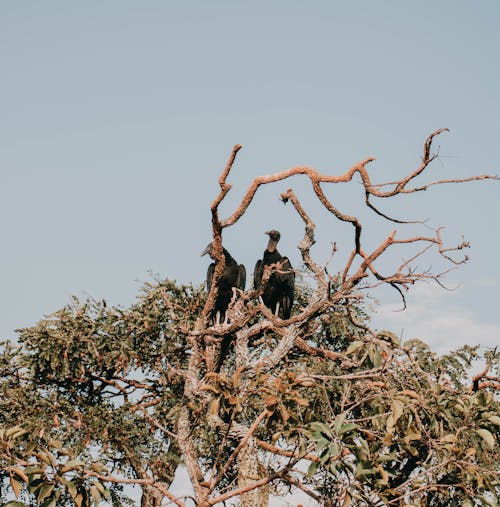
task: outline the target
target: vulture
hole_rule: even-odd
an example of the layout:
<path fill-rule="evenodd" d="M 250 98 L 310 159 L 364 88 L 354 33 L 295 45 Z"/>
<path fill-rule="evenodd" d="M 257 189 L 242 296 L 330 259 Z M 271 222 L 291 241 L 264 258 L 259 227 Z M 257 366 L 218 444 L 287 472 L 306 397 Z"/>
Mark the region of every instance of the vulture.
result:
<path fill-rule="evenodd" d="M 246 281 L 246 271 L 244 266 L 237 263 L 225 248 L 223 248 L 223 253 L 225 260 L 225 267 L 222 275 L 218 282 L 218 292 L 213 313 L 214 322 L 219 314 L 219 322 L 225 320 L 226 311 L 233 296 L 233 287 L 244 290 Z M 206 288 L 209 293 L 212 285 L 212 281 L 215 269 L 215 262 L 212 262 L 208 268 L 206 280 Z M 203 256 L 207 254 L 215 261 L 213 253 L 213 244 L 210 242 L 200 256 Z"/>
<path fill-rule="evenodd" d="M 262 259 L 257 261 L 254 271 L 254 288 L 259 289 L 264 271 L 264 267 L 274 264 L 280 264 L 279 272 L 274 272 L 270 277 L 262 292 L 262 299 L 264 303 L 270 310 L 281 318 L 286 319 L 290 318 L 291 311 L 294 299 L 295 274 L 288 258 L 281 255 L 276 248 L 281 236 L 277 230 L 266 231 L 265 234 L 269 235 L 269 242 Z"/>
<path fill-rule="evenodd" d="M 225 261 L 225 266 L 221 277 L 218 282 L 218 291 L 212 316 L 214 322 L 218 322 L 225 321 L 226 315 L 226 311 L 233 296 L 233 287 L 244 290 L 246 281 L 246 271 L 244 265 L 238 264 L 225 248 L 222 248 Z M 213 371 L 218 372 L 229 350 L 232 339 L 232 335 L 225 335 L 222 340 L 219 351 L 213 366 Z M 216 263 L 212 262 L 207 270 L 206 285 L 206 290 L 209 292 L 211 288 Z M 213 243 L 209 243 L 201 255 L 209 254 L 212 259 L 216 261 L 213 251 Z"/>

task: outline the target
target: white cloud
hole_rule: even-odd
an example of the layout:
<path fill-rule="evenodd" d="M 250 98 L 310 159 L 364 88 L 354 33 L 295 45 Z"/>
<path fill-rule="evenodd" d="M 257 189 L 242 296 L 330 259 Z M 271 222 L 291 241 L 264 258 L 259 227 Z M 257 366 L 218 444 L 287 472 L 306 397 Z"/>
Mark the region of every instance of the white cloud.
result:
<path fill-rule="evenodd" d="M 494 346 L 499 343 L 500 329 L 500 324 L 485 322 L 478 313 L 463 303 L 462 287 L 450 292 L 436 286 L 422 284 L 414 287 L 408 299 L 407 309 L 403 311 L 394 311 L 398 306 L 388 304 L 379 306 L 372 318 L 372 326 L 378 329 L 388 329 L 399 335 L 405 340 L 413 338 L 421 339 L 430 345 L 433 350 L 439 353 L 445 353 L 466 344 L 472 345 L 479 344 L 486 347 Z M 475 284 L 487 286 L 494 284 L 493 280 L 477 280 Z"/>

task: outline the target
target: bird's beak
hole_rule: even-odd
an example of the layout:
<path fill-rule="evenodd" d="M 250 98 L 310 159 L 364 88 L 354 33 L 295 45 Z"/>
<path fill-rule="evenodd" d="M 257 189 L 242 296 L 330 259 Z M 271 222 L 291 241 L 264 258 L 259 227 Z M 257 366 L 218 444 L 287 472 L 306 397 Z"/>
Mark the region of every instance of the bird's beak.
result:
<path fill-rule="evenodd" d="M 270 235 L 271 233 L 271 231 L 266 231 L 264 234 Z"/>
<path fill-rule="evenodd" d="M 207 254 L 209 253 L 210 249 L 210 245 L 208 245 L 205 249 L 200 255 L 200 257 L 202 257 Z"/>

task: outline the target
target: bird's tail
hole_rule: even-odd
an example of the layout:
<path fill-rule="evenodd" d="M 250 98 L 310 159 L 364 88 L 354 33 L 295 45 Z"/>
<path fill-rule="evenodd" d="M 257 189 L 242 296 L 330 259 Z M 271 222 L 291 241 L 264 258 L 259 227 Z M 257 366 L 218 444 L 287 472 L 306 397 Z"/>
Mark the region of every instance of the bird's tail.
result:
<path fill-rule="evenodd" d="M 228 355 L 233 337 L 232 335 L 225 335 L 222 340 L 220 346 L 219 350 L 215 352 L 215 356 L 216 356 L 214 360 L 213 371 L 217 373 L 219 372 L 225 359 Z"/>

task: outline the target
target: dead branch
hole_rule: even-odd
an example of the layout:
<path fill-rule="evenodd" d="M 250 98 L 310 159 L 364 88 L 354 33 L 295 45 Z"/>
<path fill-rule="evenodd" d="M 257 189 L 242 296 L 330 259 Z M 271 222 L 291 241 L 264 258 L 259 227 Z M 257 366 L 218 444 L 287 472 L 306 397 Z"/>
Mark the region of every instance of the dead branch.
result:
<path fill-rule="evenodd" d="M 367 167 L 375 158 L 367 158 L 339 175 L 325 175 L 308 166 L 297 166 L 271 175 L 255 177 L 236 209 L 224 220 L 219 217 L 219 207 L 232 187 L 227 181 L 241 145 L 235 145 L 218 181 L 220 190 L 211 206 L 213 245 L 215 269 L 210 290 L 200 318 L 189 332 L 188 341 L 191 354 L 185 376 L 184 396 L 191 404 L 194 397 L 205 408 L 213 407 L 214 393 L 201 390 L 203 378 L 201 367 L 204 347 L 212 346 L 230 335 L 235 342 L 236 366 L 239 375 L 238 396 L 245 397 L 252 391 L 251 384 L 259 373 L 272 375 L 294 347 L 307 354 L 341 362 L 341 368 L 351 368 L 357 365 L 343 354 L 310 345 L 303 337 L 304 328 L 313 326 L 316 316 L 340 304 L 345 307 L 352 323 L 373 337 L 374 333 L 361 323 L 357 323 L 349 304 L 350 299 L 361 296 L 353 290 L 358 286 L 373 288 L 385 283 L 397 290 L 405 304 L 404 290 L 419 280 L 433 280 L 439 283 L 440 274 L 415 269 L 412 264 L 433 247 L 445 261 L 458 265 L 467 261 L 467 256 L 456 260 L 449 254 L 468 247 L 468 242 L 464 241 L 455 247 L 445 247 L 441 235 L 441 228 L 437 229 L 434 236 L 399 237 L 394 229 L 373 251 L 364 251 L 362 241 L 363 226 L 358 217 L 344 213 L 326 197 L 322 184 L 349 183 L 358 173 L 365 192 L 365 206 L 379 216 L 398 224 L 417 223 L 391 217 L 373 205 L 371 198 L 386 198 L 423 191 L 435 185 L 491 179 L 498 180 L 498 176 L 484 175 L 458 179 L 440 180 L 417 186 L 415 182 L 439 155 L 432 150 L 434 139 L 448 129 L 439 129 L 429 135 L 424 144 L 422 160 L 418 167 L 399 180 L 380 184 L 372 183 Z M 272 274 L 283 270 L 280 264 L 265 267 L 259 289 L 236 293 L 226 312 L 227 319 L 223 324 L 209 325 L 209 317 L 215 305 L 218 283 L 224 271 L 225 263 L 222 246 L 222 229 L 235 225 L 246 212 L 260 187 L 284 180 L 297 175 L 303 175 L 309 179 L 314 193 L 325 209 L 339 221 L 352 224 L 354 230 L 353 247 L 348 259 L 338 276 L 333 277 L 311 258 L 310 250 L 315 242 L 315 225 L 291 188 L 280 195 L 284 204 L 290 201 L 304 224 L 305 234 L 298 246 L 305 266 L 313 275 L 317 285 L 314 296 L 306 307 L 286 320 L 279 319 L 261 303 L 254 303 L 262 294 Z M 284 480 L 299 487 L 288 472 L 298 460 L 305 457 L 283 450 L 259 440 L 258 445 L 269 452 L 290 458 L 291 462 L 283 469 L 244 487 L 237 488 L 216 498 L 209 499 L 224 475 L 254 434 L 258 426 L 271 413 L 266 409 L 249 425 L 238 422 L 233 412 L 229 425 L 221 419 L 218 413 L 211 413 L 208 422 L 213 429 L 225 429 L 227 437 L 240 439 L 225 466 L 219 467 L 218 457 L 213 465 L 210 481 L 205 480 L 194 438 L 196 426 L 196 418 L 187 404 L 180 409 L 175 433 L 166 433 L 176 440 L 193 483 L 196 494 L 202 505 L 213 505 L 263 486 L 276 479 Z M 392 273 L 384 274 L 377 269 L 377 261 L 388 251 L 399 245 L 415 245 L 417 252 L 401 263 Z M 392 356 L 389 350 L 384 366 L 364 372 L 333 376 L 307 376 L 311 381 L 356 380 L 367 382 L 381 380 L 387 363 Z M 250 360 L 249 347 L 256 347 L 260 336 L 266 332 L 273 333 L 273 347 L 268 353 Z M 489 377 L 486 370 L 482 376 L 473 379 L 472 391 L 478 389 L 487 381 L 489 387 L 496 385 L 498 379 Z M 316 462 L 316 458 L 308 454 L 306 458 Z"/>
<path fill-rule="evenodd" d="M 229 492 L 207 501 L 207 505 L 214 505 L 225 501 L 236 496 L 240 496 L 245 493 L 262 487 L 279 478 L 282 478 L 290 470 L 295 466 L 299 459 L 295 459 L 284 466 L 283 469 L 273 473 L 266 477 L 256 481 L 244 487 L 238 488 Z"/>
<path fill-rule="evenodd" d="M 272 414 L 269 410 L 265 409 L 254 421 L 243 438 L 241 439 L 236 448 L 233 452 L 228 459 L 226 463 L 219 472 L 210 482 L 211 486 L 211 490 L 213 490 L 229 468 L 231 464 L 238 455 L 240 451 L 248 441 L 252 437 L 260 423 L 267 417 L 268 417 Z"/>
<path fill-rule="evenodd" d="M 213 248 L 213 254 L 215 258 L 215 268 L 212 285 L 203 310 L 203 315 L 206 319 L 214 307 L 218 291 L 218 282 L 224 271 L 225 265 L 225 258 L 222 249 L 222 230 L 223 226 L 219 218 L 218 207 L 232 187 L 226 180 L 235 161 L 237 153 L 241 149 L 242 145 L 235 145 L 222 174 L 219 179 L 219 183 L 221 190 L 211 206 L 212 218 Z"/>
<path fill-rule="evenodd" d="M 316 494 L 304 485 L 303 486 L 302 482 L 292 477 L 288 474 L 283 474 L 282 477 L 285 481 L 301 490 L 316 501 L 316 502 L 320 503 L 322 502 L 322 498 L 318 495 Z"/>
<path fill-rule="evenodd" d="M 345 359 L 345 355 L 340 353 L 331 351 L 327 349 L 317 348 L 318 347 L 313 347 L 307 344 L 306 341 L 301 338 L 296 338 L 295 343 L 296 346 L 306 353 L 314 356 L 321 357 L 327 359 L 334 360 Z"/>
<path fill-rule="evenodd" d="M 470 388 L 471 391 L 476 392 L 483 389 L 490 388 L 496 389 L 500 389 L 500 378 L 495 377 L 487 375 L 492 365 L 488 363 L 483 371 L 479 373 L 472 378 L 472 384 Z M 484 382 L 479 382 L 483 379 L 487 380 Z"/>
<path fill-rule="evenodd" d="M 257 440 L 257 445 L 263 449 L 273 454 L 285 457 L 292 458 L 296 458 L 305 459 L 312 462 L 319 462 L 321 461 L 319 457 L 315 455 L 310 453 L 306 453 L 303 455 L 296 452 L 290 451 L 285 450 L 280 448 L 261 440 Z"/>
<path fill-rule="evenodd" d="M 298 246 L 301 253 L 304 264 L 312 273 L 314 273 L 319 286 L 325 287 L 327 285 L 327 281 L 325 280 L 324 271 L 319 265 L 312 260 L 310 253 L 310 248 L 314 245 L 315 241 L 314 235 L 315 225 L 305 211 L 292 189 L 288 189 L 286 192 L 281 194 L 281 198 L 284 203 L 286 203 L 290 200 L 305 224 L 305 232 L 304 237 Z"/>
<path fill-rule="evenodd" d="M 122 484 L 126 484 L 149 485 L 157 489 L 167 498 L 173 503 L 179 507 L 185 507 L 185 503 L 181 501 L 176 497 L 165 487 L 161 484 L 156 481 L 152 478 L 143 479 L 133 478 L 130 479 L 101 474 L 94 471 L 89 470 L 85 472 L 85 477 L 94 477 L 99 479 L 105 482 L 117 483 Z"/>

